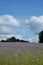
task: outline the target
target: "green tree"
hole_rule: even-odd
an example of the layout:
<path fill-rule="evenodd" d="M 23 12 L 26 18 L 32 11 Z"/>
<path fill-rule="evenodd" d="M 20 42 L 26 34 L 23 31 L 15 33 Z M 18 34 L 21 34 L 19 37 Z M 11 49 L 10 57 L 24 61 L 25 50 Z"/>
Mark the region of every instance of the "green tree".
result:
<path fill-rule="evenodd" d="M 15 42 L 16 40 L 16 38 L 14 37 L 12 37 L 5 40 L 8 42 Z"/>
<path fill-rule="evenodd" d="M 1 40 L 1 42 L 28 42 L 28 41 L 17 39 L 14 37 L 10 37 L 12 38 L 8 38 L 5 40 Z"/>
<path fill-rule="evenodd" d="M 43 43 L 43 32 L 42 30 L 39 34 L 39 43 Z"/>

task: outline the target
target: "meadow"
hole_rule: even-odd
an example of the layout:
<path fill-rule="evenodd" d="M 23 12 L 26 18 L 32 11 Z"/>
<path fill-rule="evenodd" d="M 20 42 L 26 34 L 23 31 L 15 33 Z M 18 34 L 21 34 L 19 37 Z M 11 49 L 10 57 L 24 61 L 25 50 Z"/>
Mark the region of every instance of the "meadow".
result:
<path fill-rule="evenodd" d="M 33 43 L 19 42 L 0 42 L 0 65 L 43 65 L 43 43 Z"/>

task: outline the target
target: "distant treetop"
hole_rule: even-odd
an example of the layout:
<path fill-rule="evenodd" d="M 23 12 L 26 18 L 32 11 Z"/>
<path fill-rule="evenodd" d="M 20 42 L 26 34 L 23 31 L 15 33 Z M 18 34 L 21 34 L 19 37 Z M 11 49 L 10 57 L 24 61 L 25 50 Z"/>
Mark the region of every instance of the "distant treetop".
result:
<path fill-rule="evenodd" d="M 10 37 L 12 38 L 8 38 L 5 40 L 1 40 L 0 42 L 28 42 L 28 41 L 16 39 L 15 37 Z"/>
<path fill-rule="evenodd" d="M 43 32 L 42 30 L 39 34 L 39 43 L 43 43 Z"/>

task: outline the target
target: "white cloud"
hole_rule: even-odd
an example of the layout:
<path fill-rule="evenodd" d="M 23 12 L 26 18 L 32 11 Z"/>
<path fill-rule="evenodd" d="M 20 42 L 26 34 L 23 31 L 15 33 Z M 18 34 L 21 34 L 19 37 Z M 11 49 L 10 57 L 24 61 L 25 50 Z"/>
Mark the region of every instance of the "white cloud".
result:
<path fill-rule="evenodd" d="M 32 42 L 38 42 L 39 39 L 38 38 L 39 34 L 38 36 L 38 33 L 43 30 L 43 15 L 39 16 L 32 16 L 24 21 L 26 21 L 26 23 L 27 27 L 31 30 L 29 31 L 32 31 L 35 36 L 36 37 L 29 38 L 28 40 Z M 33 35 L 32 34 L 32 36 L 33 36 Z"/>
<path fill-rule="evenodd" d="M 15 35 L 16 33 L 15 33 L 15 30 L 13 30 L 13 25 L 14 27 L 20 26 L 20 22 L 15 18 L 13 16 L 10 15 L 2 15 L 2 16 L 0 16 L 0 39 L 4 39 L 12 36 L 16 36 L 17 38 L 21 38 L 21 36 L 20 35 Z M 10 26 L 10 25 L 12 25 Z M 12 27 L 11 26 L 12 26 Z"/>
<path fill-rule="evenodd" d="M 22 40 L 23 39 L 22 35 L 19 35 L 15 34 L 14 36 L 18 39 Z"/>
<path fill-rule="evenodd" d="M 19 21 L 12 16 L 10 15 L 4 15 L 0 16 L 0 24 L 5 24 L 10 25 L 19 26 L 20 25 Z"/>
<path fill-rule="evenodd" d="M 28 25 L 30 30 L 34 32 L 34 33 L 38 33 L 43 30 L 43 15 L 41 16 L 33 16 L 27 19 L 26 22 Z"/>
<path fill-rule="evenodd" d="M 11 33 L 13 31 L 14 32 L 13 28 L 12 30 L 13 26 L 18 26 L 20 25 L 19 21 L 12 16 L 10 15 L 3 15 L 1 16 L 0 17 L 0 31 L 3 32 L 7 32 Z M 9 27 L 11 27 L 12 25 L 12 28 Z"/>
<path fill-rule="evenodd" d="M 6 26 L 3 26 L 0 28 L 4 31 L 2 32 L 7 32 L 11 33 L 11 29 L 7 28 Z"/>
<path fill-rule="evenodd" d="M 36 42 L 37 43 L 39 39 L 38 40 L 38 36 L 35 37 L 27 39 L 31 42 Z"/>
<path fill-rule="evenodd" d="M 11 35 L 5 35 L 1 36 L 3 35 L 0 36 L 0 41 L 2 39 L 6 40 L 8 38 L 12 37 L 16 37 L 16 39 L 20 39 L 21 41 L 22 37 L 21 35 L 13 34 Z"/>
<path fill-rule="evenodd" d="M 34 37 L 32 34 L 33 38 L 31 37 L 31 33 L 29 31 L 32 31 L 33 32 L 33 34 L 35 33 L 36 34 L 36 33 L 39 33 L 40 31 L 43 30 L 43 15 L 42 16 L 31 16 L 30 18 L 24 20 L 19 20 L 10 15 L 2 15 L 2 16 L 0 16 L 0 31 L 2 33 L 4 32 L 4 33 L 10 33 L 8 35 L 2 35 L 2 34 L 0 34 L 0 39 L 4 39 L 9 37 L 15 36 L 16 38 L 19 38 L 19 39 L 24 39 L 24 40 L 27 40 L 32 42 L 38 42 L 38 35 L 36 35 L 36 37 Z M 27 26 L 25 26 L 25 21 L 26 21 Z M 30 35 L 29 37 L 27 37 L 28 36 L 28 32 Z M 16 34 L 16 30 L 17 30 L 17 34 Z M 14 26 L 14 27 L 11 27 L 11 26 Z M 18 31 L 20 34 L 18 34 Z M 15 30 L 15 29 L 17 29 Z M 20 35 L 20 34 L 22 34 Z M 20 21 L 20 22 L 19 22 Z M 18 27 L 17 26 L 18 26 Z M 17 28 L 16 28 L 17 27 Z M 15 29 L 14 28 L 15 28 Z M 18 35 L 17 35 L 18 34 Z M 27 36 L 26 36 L 27 35 Z M 26 37 L 26 38 L 25 37 Z M 28 39 L 27 38 L 28 38 Z"/>

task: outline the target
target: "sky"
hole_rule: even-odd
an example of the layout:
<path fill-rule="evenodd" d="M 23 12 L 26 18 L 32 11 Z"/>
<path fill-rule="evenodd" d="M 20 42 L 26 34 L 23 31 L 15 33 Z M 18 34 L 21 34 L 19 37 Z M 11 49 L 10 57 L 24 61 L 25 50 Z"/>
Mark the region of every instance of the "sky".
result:
<path fill-rule="evenodd" d="M 39 37 L 38 33 L 43 30 L 43 0 L 0 0 L 0 39 L 5 39 L 9 37 L 15 36 L 17 38 L 27 40 L 31 42 L 38 42 L 39 39 L 37 38 Z"/>

